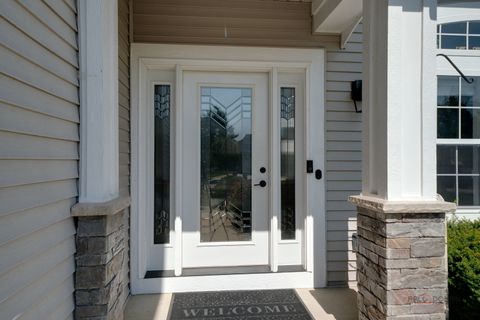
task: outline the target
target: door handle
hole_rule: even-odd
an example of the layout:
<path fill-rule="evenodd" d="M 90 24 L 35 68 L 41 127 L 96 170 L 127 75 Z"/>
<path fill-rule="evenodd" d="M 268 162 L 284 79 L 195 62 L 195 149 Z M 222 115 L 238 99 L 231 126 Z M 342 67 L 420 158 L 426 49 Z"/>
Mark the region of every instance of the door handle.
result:
<path fill-rule="evenodd" d="M 254 184 L 254 186 L 256 186 L 265 187 L 267 184 L 265 180 L 261 180 L 258 184 Z"/>

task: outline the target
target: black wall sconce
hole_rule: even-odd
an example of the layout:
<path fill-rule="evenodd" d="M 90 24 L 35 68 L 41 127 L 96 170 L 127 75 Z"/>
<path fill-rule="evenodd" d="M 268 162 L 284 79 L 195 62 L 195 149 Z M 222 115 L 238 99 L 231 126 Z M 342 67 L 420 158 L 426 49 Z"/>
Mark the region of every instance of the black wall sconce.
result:
<path fill-rule="evenodd" d="M 359 110 L 357 107 L 357 101 L 361 102 L 362 100 L 362 80 L 356 80 L 351 82 L 351 99 L 353 100 L 355 108 L 355 112 L 358 113 L 362 113 L 362 110 Z"/>

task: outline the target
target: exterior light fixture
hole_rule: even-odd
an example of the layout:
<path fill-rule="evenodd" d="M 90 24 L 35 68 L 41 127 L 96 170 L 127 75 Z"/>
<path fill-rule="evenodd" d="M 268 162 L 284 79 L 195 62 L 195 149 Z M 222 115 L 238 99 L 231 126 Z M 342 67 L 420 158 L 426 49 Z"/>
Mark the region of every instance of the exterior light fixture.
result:
<path fill-rule="evenodd" d="M 353 100 L 355 108 L 355 112 L 358 113 L 362 113 L 362 110 L 357 108 L 357 101 L 362 101 L 362 80 L 356 80 L 351 82 L 351 99 Z"/>

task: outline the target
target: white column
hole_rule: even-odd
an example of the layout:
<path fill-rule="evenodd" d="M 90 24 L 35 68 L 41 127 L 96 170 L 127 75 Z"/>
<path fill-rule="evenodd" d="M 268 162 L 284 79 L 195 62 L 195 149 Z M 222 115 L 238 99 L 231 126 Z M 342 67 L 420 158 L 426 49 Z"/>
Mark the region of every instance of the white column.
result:
<path fill-rule="evenodd" d="M 113 199 L 118 196 L 118 72 L 118 13 L 117 0 L 79 0 L 78 12 L 80 62 L 80 161 L 79 202 L 105 202 Z"/>
<path fill-rule="evenodd" d="M 387 200 L 406 201 L 436 201 L 436 66 L 435 62 L 436 44 L 436 0 L 411 0 L 407 1 L 395 0 L 363 0 L 364 18 L 364 99 L 363 110 L 364 132 L 363 141 L 364 145 L 362 194 Z"/>

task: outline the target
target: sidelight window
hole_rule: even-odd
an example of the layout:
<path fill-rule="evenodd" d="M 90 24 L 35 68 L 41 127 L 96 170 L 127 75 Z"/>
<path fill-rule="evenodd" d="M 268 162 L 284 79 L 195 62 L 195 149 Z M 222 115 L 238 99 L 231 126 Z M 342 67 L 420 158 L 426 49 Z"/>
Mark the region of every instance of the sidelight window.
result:
<path fill-rule="evenodd" d="M 295 88 L 289 87 L 282 87 L 280 100 L 281 104 L 280 117 L 281 161 L 281 240 L 290 240 L 295 239 L 296 223 L 295 214 L 296 216 L 295 207 Z"/>
<path fill-rule="evenodd" d="M 171 98 L 170 85 L 162 85 L 154 85 L 154 99 L 155 133 L 154 146 L 155 150 L 154 171 L 154 244 L 164 244 L 169 243 L 170 223 L 170 152 Z"/>

